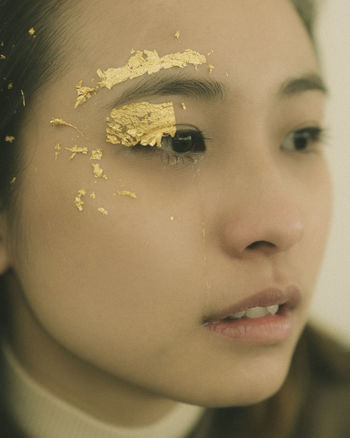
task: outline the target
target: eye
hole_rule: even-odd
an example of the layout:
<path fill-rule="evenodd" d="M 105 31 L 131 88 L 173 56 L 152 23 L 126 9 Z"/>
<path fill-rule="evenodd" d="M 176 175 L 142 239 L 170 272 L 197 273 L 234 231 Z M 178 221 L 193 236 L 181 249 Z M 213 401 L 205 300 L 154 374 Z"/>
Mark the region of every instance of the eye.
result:
<path fill-rule="evenodd" d="M 175 136 L 166 135 L 162 138 L 161 147 L 149 146 L 144 146 L 140 144 L 130 148 L 130 152 L 137 153 L 143 153 L 150 156 L 159 156 L 162 162 L 171 166 L 188 163 L 195 163 L 201 158 L 206 151 L 206 142 L 210 139 L 203 134 L 200 130 L 193 126 L 189 125 L 177 125 Z"/>
<path fill-rule="evenodd" d="M 311 152 L 311 148 L 314 144 L 321 143 L 324 137 L 324 130 L 320 127 L 307 127 L 302 129 L 291 132 L 285 137 L 282 143 L 281 148 L 289 150 L 303 152 Z"/>

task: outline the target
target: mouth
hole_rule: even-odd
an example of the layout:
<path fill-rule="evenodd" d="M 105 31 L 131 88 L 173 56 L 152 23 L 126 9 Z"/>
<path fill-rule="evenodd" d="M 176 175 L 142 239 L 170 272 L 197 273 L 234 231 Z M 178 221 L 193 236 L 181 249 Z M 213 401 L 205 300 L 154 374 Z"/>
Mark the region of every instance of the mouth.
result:
<path fill-rule="evenodd" d="M 222 311 L 203 319 L 203 325 L 213 333 L 238 342 L 244 342 L 256 344 L 273 344 L 285 341 L 292 334 L 294 325 L 294 310 L 299 306 L 301 299 L 301 294 L 299 289 L 295 286 L 290 286 L 284 290 L 273 288 L 266 289 L 245 299 Z"/>

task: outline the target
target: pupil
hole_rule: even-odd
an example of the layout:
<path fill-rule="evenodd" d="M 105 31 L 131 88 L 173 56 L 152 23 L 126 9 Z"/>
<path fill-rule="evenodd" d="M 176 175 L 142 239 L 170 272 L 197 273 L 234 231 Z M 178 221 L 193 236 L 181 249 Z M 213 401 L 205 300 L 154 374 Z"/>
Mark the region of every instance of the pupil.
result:
<path fill-rule="evenodd" d="M 295 136 L 294 140 L 296 149 L 299 150 L 304 149 L 307 147 L 308 141 L 308 137 L 304 134 L 306 133 L 297 133 Z"/>
<path fill-rule="evenodd" d="M 174 152 L 180 153 L 184 153 L 190 151 L 191 151 L 193 145 L 192 144 L 192 135 L 182 136 L 177 136 L 177 134 L 173 140 L 173 148 Z"/>

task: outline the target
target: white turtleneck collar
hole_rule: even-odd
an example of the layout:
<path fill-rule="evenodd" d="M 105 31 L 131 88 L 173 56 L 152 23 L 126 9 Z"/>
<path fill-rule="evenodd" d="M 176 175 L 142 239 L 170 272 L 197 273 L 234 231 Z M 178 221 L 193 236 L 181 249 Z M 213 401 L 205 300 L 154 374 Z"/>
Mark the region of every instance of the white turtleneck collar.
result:
<path fill-rule="evenodd" d="M 201 417 L 204 409 L 199 407 L 185 404 L 180 404 L 167 416 L 152 426 L 131 428 L 119 427 L 101 422 L 61 399 L 35 381 L 23 368 L 9 345 L 5 342 L 2 346 L 3 353 L 5 360 L 5 376 L 7 387 L 7 405 L 19 427 L 31 438 L 65 438 L 70 437 L 81 438 L 184 438 L 190 433 Z"/>

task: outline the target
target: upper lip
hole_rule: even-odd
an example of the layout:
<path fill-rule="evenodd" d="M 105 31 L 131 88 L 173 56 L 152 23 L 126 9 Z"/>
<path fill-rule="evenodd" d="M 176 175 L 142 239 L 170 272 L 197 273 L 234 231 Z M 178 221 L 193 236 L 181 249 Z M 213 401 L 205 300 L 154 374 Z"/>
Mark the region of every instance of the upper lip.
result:
<path fill-rule="evenodd" d="M 297 307 L 302 298 L 300 289 L 296 285 L 291 285 L 285 288 L 269 287 L 242 300 L 212 315 L 205 319 L 205 322 L 211 322 L 225 319 L 234 314 L 248 309 L 254 307 L 265 307 L 275 305 L 284 305 L 290 309 Z"/>

